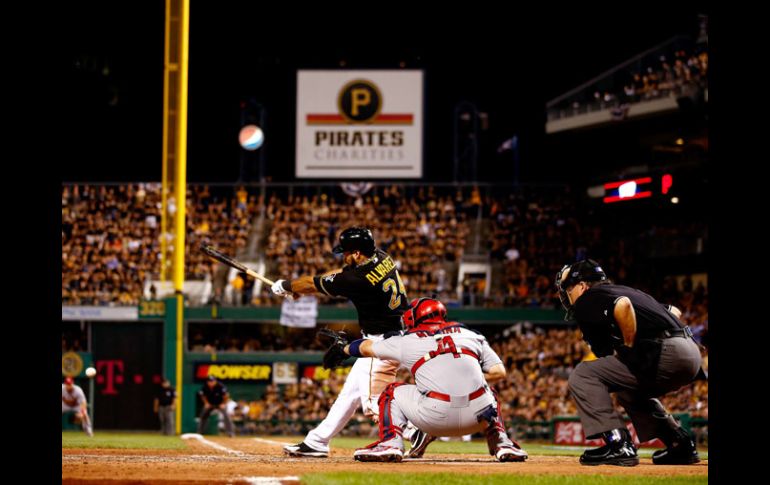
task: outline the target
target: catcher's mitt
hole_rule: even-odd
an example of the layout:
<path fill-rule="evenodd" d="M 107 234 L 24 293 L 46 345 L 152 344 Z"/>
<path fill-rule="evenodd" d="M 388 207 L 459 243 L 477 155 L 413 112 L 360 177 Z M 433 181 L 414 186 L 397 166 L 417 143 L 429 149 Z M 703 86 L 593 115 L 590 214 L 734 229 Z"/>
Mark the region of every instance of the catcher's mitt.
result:
<path fill-rule="evenodd" d="M 343 332 L 336 332 L 327 328 L 323 328 L 317 332 L 318 339 L 329 345 L 323 357 L 323 365 L 324 369 L 332 369 L 341 365 L 349 356 L 344 352 L 344 348 L 349 342 L 347 335 Z"/>

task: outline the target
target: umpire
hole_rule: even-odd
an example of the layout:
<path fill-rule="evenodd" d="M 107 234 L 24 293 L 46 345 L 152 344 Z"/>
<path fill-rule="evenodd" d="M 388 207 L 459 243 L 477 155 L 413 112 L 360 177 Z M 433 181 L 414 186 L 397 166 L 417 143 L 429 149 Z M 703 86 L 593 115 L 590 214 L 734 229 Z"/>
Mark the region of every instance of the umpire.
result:
<path fill-rule="evenodd" d="M 159 417 L 162 434 L 167 435 L 175 435 L 175 419 L 176 391 L 171 385 L 169 379 L 164 379 L 158 392 L 154 400 L 154 411 Z"/>
<path fill-rule="evenodd" d="M 586 438 L 603 438 L 606 444 L 600 448 L 587 450 L 580 456 L 580 463 L 586 465 L 609 464 L 632 467 L 639 463 L 637 452 L 621 415 L 614 408 L 610 393 L 616 393 L 618 400 L 630 417 L 641 442 L 659 437 L 668 448 L 654 452 L 652 459 L 654 464 L 693 464 L 700 460 L 691 437 L 656 398 L 690 383 L 702 374 L 700 347 L 693 341 L 691 331 L 678 320 L 679 310 L 672 306 L 661 304 L 649 295 L 636 289 L 611 283 L 597 262 L 589 259 L 563 267 L 555 279 L 567 320 L 576 320 L 585 339 L 598 359 L 580 363 L 570 375 L 569 388 L 576 403 Z"/>
<path fill-rule="evenodd" d="M 226 409 L 226 404 L 229 399 L 228 389 L 213 376 L 208 376 L 206 383 L 198 393 L 199 396 L 203 402 L 204 406 L 199 419 L 198 430 L 198 434 L 203 434 L 206 428 L 208 418 L 212 412 L 219 411 L 224 420 L 226 431 L 229 437 L 234 437 L 233 423 Z"/>

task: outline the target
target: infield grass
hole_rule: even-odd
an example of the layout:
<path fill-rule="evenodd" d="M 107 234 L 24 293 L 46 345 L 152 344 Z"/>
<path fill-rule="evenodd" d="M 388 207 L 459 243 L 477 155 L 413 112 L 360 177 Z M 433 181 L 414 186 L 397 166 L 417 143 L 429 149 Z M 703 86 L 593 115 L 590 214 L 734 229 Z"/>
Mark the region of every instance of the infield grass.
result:
<path fill-rule="evenodd" d="M 88 437 L 83 431 L 68 431 L 62 432 L 62 448 L 100 448 L 123 449 L 188 449 L 186 442 L 177 436 L 163 436 L 158 434 L 148 433 L 110 432 L 96 430 L 93 437 Z"/>

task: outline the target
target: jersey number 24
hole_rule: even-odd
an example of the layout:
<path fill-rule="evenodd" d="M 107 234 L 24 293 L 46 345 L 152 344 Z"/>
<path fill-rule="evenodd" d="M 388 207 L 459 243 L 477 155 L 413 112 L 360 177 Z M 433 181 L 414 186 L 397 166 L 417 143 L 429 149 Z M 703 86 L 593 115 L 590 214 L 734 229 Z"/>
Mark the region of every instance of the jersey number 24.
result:
<path fill-rule="evenodd" d="M 402 295 L 406 300 L 406 289 L 398 273 L 396 271 L 396 279 L 392 278 L 388 278 L 383 284 L 382 288 L 384 292 L 391 291 L 391 297 L 388 307 L 393 310 L 397 309 L 401 304 Z"/>

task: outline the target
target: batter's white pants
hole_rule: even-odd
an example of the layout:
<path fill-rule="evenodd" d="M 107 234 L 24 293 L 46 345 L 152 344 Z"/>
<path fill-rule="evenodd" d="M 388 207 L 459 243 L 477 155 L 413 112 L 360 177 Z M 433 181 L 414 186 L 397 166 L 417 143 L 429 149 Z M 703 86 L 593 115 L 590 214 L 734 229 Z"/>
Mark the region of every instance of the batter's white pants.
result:
<path fill-rule="evenodd" d="M 397 361 L 386 361 L 374 358 L 358 358 L 352 367 L 348 375 L 341 391 L 324 420 L 315 428 L 309 432 L 304 441 L 309 447 L 326 450 L 331 439 L 343 429 L 360 405 L 365 415 L 372 417 L 377 417 L 379 413 L 378 400 L 380 394 L 387 385 L 395 381 L 396 373 L 400 365 Z M 376 341 L 382 340 L 382 335 L 365 335 L 364 338 Z"/>

